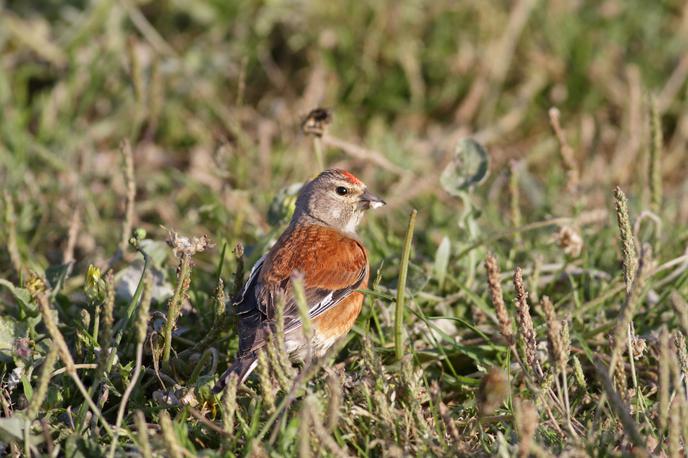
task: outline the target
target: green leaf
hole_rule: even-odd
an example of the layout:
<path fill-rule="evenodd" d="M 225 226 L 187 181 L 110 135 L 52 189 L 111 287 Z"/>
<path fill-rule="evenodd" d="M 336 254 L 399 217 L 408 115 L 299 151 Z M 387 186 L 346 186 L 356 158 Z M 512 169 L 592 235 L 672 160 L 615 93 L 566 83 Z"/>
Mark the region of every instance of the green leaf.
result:
<path fill-rule="evenodd" d="M 51 287 L 53 295 L 57 294 L 61 288 L 71 269 L 71 262 L 66 264 L 58 265 L 48 267 L 45 272 L 46 279 Z"/>
<path fill-rule="evenodd" d="M 2 316 L 0 319 L 0 361 L 7 362 L 12 361 L 14 343 L 16 338 L 17 324 L 14 318 L 10 316 Z"/>
<path fill-rule="evenodd" d="M 435 254 L 435 259 L 433 269 L 434 274 L 438 282 L 440 289 L 443 289 L 444 283 L 446 276 L 450 254 L 451 247 L 449 239 L 445 236 L 442 240 Z"/>
<path fill-rule="evenodd" d="M 31 305 L 31 298 L 30 294 L 27 289 L 16 287 L 10 282 L 4 279 L 0 279 L 0 285 L 7 287 L 11 292 L 15 298 L 19 302 L 26 307 L 33 310 L 35 307 Z"/>
<path fill-rule="evenodd" d="M 440 180 L 442 187 L 451 195 L 458 196 L 481 182 L 487 177 L 489 168 L 489 156 L 485 148 L 476 141 L 469 138 L 461 140 L 455 149 L 453 158 L 443 171 Z"/>

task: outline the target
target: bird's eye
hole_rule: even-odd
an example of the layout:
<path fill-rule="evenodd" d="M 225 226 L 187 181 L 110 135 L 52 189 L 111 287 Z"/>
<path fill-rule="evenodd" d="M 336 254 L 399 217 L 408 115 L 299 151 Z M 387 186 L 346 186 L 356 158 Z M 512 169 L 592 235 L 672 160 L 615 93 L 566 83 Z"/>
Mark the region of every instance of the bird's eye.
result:
<path fill-rule="evenodd" d="M 336 188 L 336 193 L 341 196 L 343 196 L 347 194 L 348 193 L 348 189 L 346 187 L 340 186 Z"/>

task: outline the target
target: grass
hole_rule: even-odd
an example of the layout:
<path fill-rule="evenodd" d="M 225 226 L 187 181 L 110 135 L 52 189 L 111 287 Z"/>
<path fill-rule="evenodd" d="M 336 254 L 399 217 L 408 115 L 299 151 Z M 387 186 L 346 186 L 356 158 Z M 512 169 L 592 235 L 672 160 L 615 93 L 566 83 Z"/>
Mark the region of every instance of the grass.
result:
<path fill-rule="evenodd" d="M 520 0 L 509 5 L 498 2 L 254 2 L 105 0 L 100 2 L 8 1 L 0 4 L 0 328 L 0 454 L 14 456 L 523 456 L 682 455 L 687 438 L 688 229 L 686 40 L 688 11 L 682 1 L 581 2 Z M 292 368 L 279 341 L 272 342 L 246 386 L 231 383 L 221 397 L 210 390 L 238 350 L 231 303 L 251 267 L 284 228 L 294 204 L 296 186 L 319 171 L 322 164 L 350 168 L 389 204 L 367 216 L 359 232 L 370 253 L 372 275 L 363 311 L 351 333 L 324 358 Z M 318 106 L 330 108 L 303 125 L 306 114 Z"/>

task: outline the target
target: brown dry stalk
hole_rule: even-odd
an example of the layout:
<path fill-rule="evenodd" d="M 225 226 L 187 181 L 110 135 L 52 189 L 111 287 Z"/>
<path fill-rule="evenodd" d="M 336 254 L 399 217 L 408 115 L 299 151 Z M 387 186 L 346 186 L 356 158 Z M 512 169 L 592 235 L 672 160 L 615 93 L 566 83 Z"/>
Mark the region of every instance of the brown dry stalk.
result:
<path fill-rule="evenodd" d="M 58 356 L 57 348 L 51 345 L 48 353 L 45 359 L 39 376 L 37 388 L 34 391 L 26 415 L 29 420 L 35 419 L 46 397 L 51 376 L 54 366 Z"/>
<path fill-rule="evenodd" d="M 148 428 L 144 413 L 140 410 L 136 410 L 135 415 L 135 421 L 137 432 L 137 439 L 140 449 L 143 458 L 152 458 L 152 453 L 151 448 L 148 436 Z"/>
<path fill-rule="evenodd" d="M 318 412 L 318 408 L 317 401 L 313 395 L 309 395 L 304 401 L 306 409 L 310 417 L 312 428 L 321 443 L 331 451 L 334 456 L 342 458 L 350 456 L 343 450 L 339 446 L 321 422 Z"/>
<path fill-rule="evenodd" d="M 674 290 L 670 295 L 672 305 L 678 317 L 678 320 L 684 334 L 688 334 L 688 303 L 678 292 Z"/>
<path fill-rule="evenodd" d="M 266 351 L 262 350 L 258 352 L 258 372 L 262 393 L 263 399 L 266 405 L 267 411 L 271 414 L 275 412 L 275 396 L 274 394 L 272 380 L 270 376 L 270 363 Z"/>
<path fill-rule="evenodd" d="M 514 412 L 515 426 L 519 437 L 518 452 L 518 456 L 522 458 L 529 456 L 530 451 L 533 444 L 533 440 L 538 426 L 538 413 L 536 408 L 532 401 L 514 398 Z"/>
<path fill-rule="evenodd" d="M 608 375 L 608 370 L 597 360 L 594 365 L 598 376 L 602 384 L 610 405 L 621 422 L 625 432 L 631 441 L 638 450 L 639 453 L 645 450 L 645 446 L 646 442 L 639 430 L 625 403 L 614 388 L 613 384 Z M 646 452 L 640 456 L 648 455 Z"/>
<path fill-rule="evenodd" d="M 511 223 L 513 227 L 522 227 L 522 216 L 520 206 L 519 168 L 519 165 L 517 161 L 511 161 L 510 164 L 508 185 L 510 206 L 510 211 Z M 517 231 L 514 235 L 514 244 L 519 245 L 521 241 L 521 233 Z"/>
<path fill-rule="evenodd" d="M 67 243 L 63 252 L 63 264 L 71 263 L 74 259 L 74 253 L 78 235 L 81 223 L 79 210 L 78 208 L 73 211 L 68 231 L 68 239 Z"/>
<path fill-rule="evenodd" d="M 339 375 L 333 371 L 329 371 L 327 379 L 327 384 L 329 396 L 326 427 L 331 434 L 335 431 L 339 418 L 339 411 L 341 406 L 342 386 Z"/>
<path fill-rule="evenodd" d="M 234 435 L 234 419 L 237 408 L 236 394 L 238 383 L 238 377 L 235 373 L 231 374 L 225 389 L 223 397 L 223 411 L 222 409 L 223 426 L 224 432 L 231 436 Z"/>
<path fill-rule="evenodd" d="M 494 255 L 488 254 L 486 258 L 485 265 L 487 272 L 488 287 L 500 326 L 500 332 L 509 346 L 513 346 L 514 342 L 512 328 L 512 324 L 504 300 L 500 280 L 500 273 L 498 264 Z"/>
<path fill-rule="evenodd" d="M 576 163 L 574 150 L 569 144 L 566 138 L 565 132 L 561 126 L 560 119 L 560 111 L 555 107 L 553 107 L 548 111 L 550 123 L 559 143 L 560 149 L 560 153 L 567 175 L 567 180 L 566 189 L 570 192 L 576 192 L 578 188 L 580 179 L 578 168 Z"/>
<path fill-rule="evenodd" d="M 650 154 L 648 166 L 648 181 L 650 193 L 650 207 L 653 212 L 657 214 L 660 212 L 662 203 L 662 158 L 663 136 L 661 121 L 661 115 L 660 115 L 655 97 L 651 97 L 650 104 L 650 129 L 651 133 L 650 146 Z"/>
<path fill-rule="evenodd" d="M 528 302 L 526 291 L 522 276 L 522 269 L 517 266 L 514 272 L 513 281 L 516 293 L 516 301 L 515 303 L 517 311 L 516 318 L 519 333 L 524 342 L 526 361 L 528 365 L 539 378 L 542 379 L 543 373 L 537 358 L 537 340 Z"/>
<path fill-rule="evenodd" d="M 7 242 L 7 248 L 13 268 L 18 276 L 25 274 L 25 268 L 18 249 L 16 226 L 16 216 L 12 196 L 6 191 L 4 192 L 5 210 L 5 223 Z"/>
<path fill-rule="evenodd" d="M 119 249 L 122 253 L 126 252 L 131 234 L 135 215 L 135 208 L 136 186 L 134 172 L 134 162 L 132 149 L 128 141 L 124 140 L 119 147 L 123 158 L 124 164 L 123 170 L 126 188 L 125 215 L 122 224 L 122 232 Z"/>
<path fill-rule="evenodd" d="M 659 388 L 658 399 L 659 399 L 657 415 L 658 419 L 659 435 L 661 436 L 666 430 L 669 411 L 670 387 L 670 379 L 671 361 L 672 357 L 669 345 L 669 334 L 666 327 L 662 327 L 659 338 L 659 369 L 658 373 L 659 383 Z"/>

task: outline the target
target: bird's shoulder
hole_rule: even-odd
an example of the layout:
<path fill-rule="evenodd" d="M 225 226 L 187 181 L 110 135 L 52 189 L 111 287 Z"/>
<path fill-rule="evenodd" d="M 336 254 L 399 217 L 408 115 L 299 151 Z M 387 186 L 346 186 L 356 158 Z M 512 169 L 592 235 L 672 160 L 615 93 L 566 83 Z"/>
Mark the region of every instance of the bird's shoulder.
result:
<path fill-rule="evenodd" d="M 350 234 L 328 227 L 314 224 L 292 226 L 285 231 L 271 250 L 266 256 L 261 272 L 261 283 L 273 284 L 281 282 L 290 277 L 296 272 L 302 273 L 306 283 L 314 283 L 337 274 L 332 280 L 338 283 L 349 280 L 349 273 L 355 273 L 367 268 L 368 260 L 367 252 L 362 242 Z M 330 286 L 336 287 L 341 285 L 334 284 Z"/>

